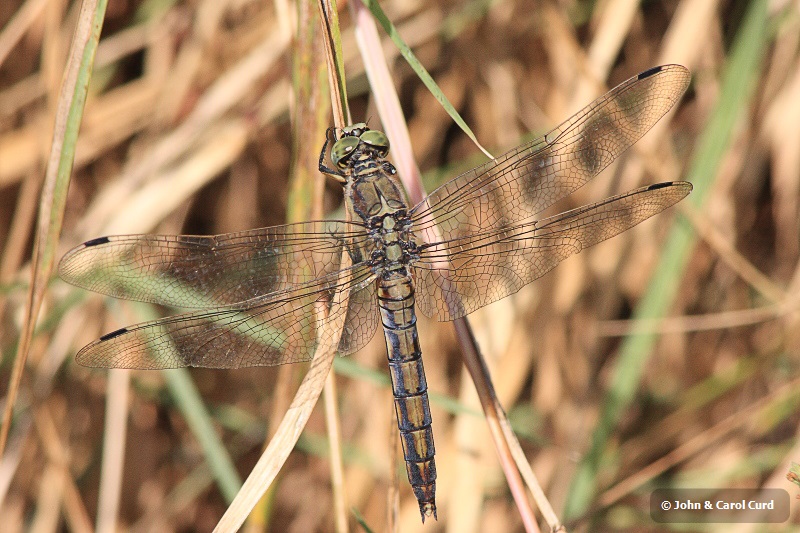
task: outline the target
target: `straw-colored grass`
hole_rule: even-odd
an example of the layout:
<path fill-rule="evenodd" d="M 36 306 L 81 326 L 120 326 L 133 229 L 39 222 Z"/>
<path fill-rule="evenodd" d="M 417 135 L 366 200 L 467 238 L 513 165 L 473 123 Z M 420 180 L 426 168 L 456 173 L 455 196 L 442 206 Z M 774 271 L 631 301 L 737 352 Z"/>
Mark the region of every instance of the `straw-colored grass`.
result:
<path fill-rule="evenodd" d="M 331 80 L 318 6 L 247 1 L 109 2 L 96 55 L 92 51 L 92 2 L 68 3 L 16 0 L 0 3 L 0 368 L 6 410 L 14 415 L 0 465 L 1 531 L 208 530 L 241 524 L 254 504 L 247 531 L 531 531 L 527 505 L 543 531 L 560 521 L 570 531 L 645 531 L 671 529 L 649 517 L 649 495 L 655 487 L 782 488 L 793 497 L 790 523 L 735 525 L 741 531 L 788 531 L 798 520 L 796 487 L 784 478 L 793 461 L 798 462 L 800 334 L 800 13 L 795 3 L 757 1 L 729 4 L 703 0 L 580 3 L 381 1 L 376 36 L 362 34 L 364 9 L 341 3 L 338 21 L 343 68 Z M 547 516 L 524 489 L 537 490 L 529 475 L 513 480 L 514 439 L 500 458 L 482 413 L 452 325 L 420 318 L 419 329 L 432 401 L 438 472 L 438 520 L 422 523 L 401 462 L 381 333 L 362 351 L 335 362 L 322 407 L 311 402 L 325 381 L 325 360 L 312 368 L 313 394 L 300 384 L 310 365 L 265 369 L 108 373 L 76 365 L 76 350 L 107 332 L 171 310 L 108 300 L 53 280 L 52 262 L 83 240 L 111 233 L 220 233 L 322 217 L 343 217 L 340 186 L 315 172 L 325 130 L 348 113 L 337 96 L 346 90 L 352 119 L 401 137 L 407 122 L 410 156 L 397 141 L 396 164 L 404 175 L 421 168 L 425 191 L 486 159 L 438 102 L 446 97 L 483 146 L 496 155 L 557 124 L 609 88 L 640 71 L 664 62 L 684 64 L 693 74 L 692 86 L 671 114 L 605 172 L 560 205 L 566 209 L 660 180 L 690 179 L 696 187 L 688 202 L 574 257 L 514 295 L 468 316 L 498 397 L 521 441 L 521 450 L 555 515 Z M 407 59 L 410 51 L 442 93 L 434 96 Z M 263 500 L 264 477 L 245 482 L 260 461 L 275 480 Z M 84 107 L 80 90 L 85 68 L 93 68 Z M 380 28 L 388 21 L 397 31 L 394 41 Z M 386 62 L 388 77 L 375 69 L 374 60 Z M 395 91 L 402 117 L 387 102 Z M 62 189 L 74 160 L 68 195 Z M 702 529 L 731 531 L 731 523 Z"/>

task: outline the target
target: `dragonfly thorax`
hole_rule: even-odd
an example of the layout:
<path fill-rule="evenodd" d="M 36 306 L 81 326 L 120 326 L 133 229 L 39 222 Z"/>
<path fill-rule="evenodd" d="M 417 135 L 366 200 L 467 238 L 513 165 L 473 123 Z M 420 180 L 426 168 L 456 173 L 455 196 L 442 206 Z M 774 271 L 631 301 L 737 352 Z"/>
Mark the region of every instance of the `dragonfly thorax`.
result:
<path fill-rule="evenodd" d="M 354 213 L 360 217 L 367 225 L 374 226 L 374 217 L 380 217 L 386 214 L 408 210 L 407 198 L 394 169 L 391 164 L 381 159 L 368 158 L 360 159 L 351 162 L 351 167 L 347 180 L 345 194 L 346 200 L 350 202 Z"/>
<path fill-rule="evenodd" d="M 407 197 L 394 168 L 385 158 L 388 154 L 389 146 L 388 138 L 382 132 L 369 129 L 363 122 L 342 129 L 342 135 L 335 142 L 331 150 L 331 159 L 339 169 L 336 173 L 345 182 L 345 196 L 349 211 L 359 218 L 366 228 L 372 243 L 369 263 L 373 272 L 383 275 L 390 273 L 408 276 L 406 267 L 418 259 L 418 248 L 410 230 L 411 224 Z"/>
<path fill-rule="evenodd" d="M 395 174 L 390 174 L 380 168 L 367 173 L 355 175 L 347 185 L 347 197 L 354 213 L 361 217 L 374 244 L 372 259 L 373 270 L 377 271 L 396 270 L 413 262 L 416 257 L 416 244 L 412 237 L 410 220 L 405 193 Z"/>
<path fill-rule="evenodd" d="M 418 252 L 417 245 L 410 231 L 410 221 L 405 209 L 387 213 L 370 218 L 369 233 L 374 243 L 372 262 L 374 271 L 396 271 L 409 265 L 418 259 Z"/>

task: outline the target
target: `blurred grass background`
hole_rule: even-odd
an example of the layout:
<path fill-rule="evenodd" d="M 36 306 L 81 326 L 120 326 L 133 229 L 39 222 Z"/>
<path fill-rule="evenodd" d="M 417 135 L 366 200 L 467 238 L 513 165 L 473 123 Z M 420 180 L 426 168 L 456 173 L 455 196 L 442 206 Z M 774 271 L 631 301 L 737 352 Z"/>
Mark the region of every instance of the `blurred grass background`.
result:
<path fill-rule="evenodd" d="M 784 479 L 791 461 L 798 461 L 800 241 L 800 6 L 795 2 L 685 0 L 570 2 L 495 1 L 382 2 L 381 7 L 484 146 L 497 154 L 557 124 L 610 87 L 659 63 L 681 63 L 693 71 L 693 84 L 676 109 L 617 163 L 563 204 L 569 208 L 655 181 L 689 178 L 697 188 L 686 204 L 574 258 L 515 295 L 470 316 L 500 395 L 546 494 L 571 531 L 660 531 L 648 517 L 649 492 L 657 487 L 768 487 L 800 492 Z M 299 64 L 320 52 L 293 34 L 298 7 L 280 1 L 111 1 L 108 6 L 76 152 L 60 253 L 86 239 L 109 233 L 219 233 L 283 223 L 309 206 L 305 191 L 318 190 L 325 214 L 338 210 L 342 188 L 330 181 L 293 182 L 320 147 L 320 130 L 330 123 L 323 99 L 300 85 Z M 69 530 L 210 531 L 260 454 L 274 411 L 298 384 L 298 374 L 270 369 L 134 372 L 129 376 L 78 367 L 74 352 L 107 331 L 142 320 L 151 310 L 98 297 L 53 281 L 46 296 L 21 387 L 8 448 L 0 463 L 0 514 L 3 532 Z M 384 531 L 392 476 L 400 471 L 398 530 L 522 531 L 449 326 L 419 319 L 429 385 L 436 397 L 433 416 L 437 447 L 439 521 L 423 524 L 392 447 L 393 416 L 382 337 L 336 365 L 347 501 L 374 531 Z M 58 92 L 79 5 L 75 2 L 26 0 L 0 3 L 0 391 L 6 391 L 25 306 L 34 228 Z M 324 415 L 318 408 L 261 511 L 266 518 L 247 527 L 278 531 L 334 531 Z M 383 43 L 428 189 L 485 159 L 436 102 L 387 38 Z M 356 46 L 347 3 L 340 4 L 345 66 L 353 116 L 379 127 Z M 793 526 L 754 524 L 740 530 L 785 531 Z M 793 499 L 791 524 L 799 521 Z"/>

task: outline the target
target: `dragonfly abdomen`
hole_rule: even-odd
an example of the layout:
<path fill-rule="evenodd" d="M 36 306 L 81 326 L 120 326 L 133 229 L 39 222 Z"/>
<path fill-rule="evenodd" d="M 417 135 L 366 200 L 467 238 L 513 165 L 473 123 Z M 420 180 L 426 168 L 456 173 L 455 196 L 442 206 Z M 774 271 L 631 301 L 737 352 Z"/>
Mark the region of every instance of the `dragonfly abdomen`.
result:
<path fill-rule="evenodd" d="M 411 277 L 402 269 L 386 273 L 381 277 L 378 287 L 378 300 L 387 346 L 389 365 L 399 431 L 401 436 L 408 477 L 419 504 L 423 522 L 427 516 L 436 516 L 435 495 L 436 468 L 434 458 L 435 450 L 431 426 L 432 420 L 414 310 L 414 292 Z"/>

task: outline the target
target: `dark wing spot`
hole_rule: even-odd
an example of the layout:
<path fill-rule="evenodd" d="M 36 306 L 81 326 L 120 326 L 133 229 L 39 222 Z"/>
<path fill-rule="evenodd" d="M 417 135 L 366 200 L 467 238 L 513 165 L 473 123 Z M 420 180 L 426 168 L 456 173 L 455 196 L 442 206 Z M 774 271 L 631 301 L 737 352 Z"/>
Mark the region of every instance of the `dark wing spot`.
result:
<path fill-rule="evenodd" d="M 663 66 L 658 66 L 647 70 L 639 74 L 638 77 L 639 80 L 649 77 L 659 72 L 663 69 Z"/>
<path fill-rule="evenodd" d="M 603 135 L 602 130 L 604 126 L 601 120 L 598 120 L 596 124 L 590 124 L 581 135 L 577 150 L 577 154 L 581 169 L 588 175 L 594 175 L 602 169 L 603 152 L 599 145 Z"/>
<path fill-rule="evenodd" d="M 110 242 L 108 237 L 100 237 L 85 242 L 84 245 L 86 247 L 90 247 L 108 243 L 109 242 Z"/>
<path fill-rule="evenodd" d="M 521 189 L 522 196 L 527 203 L 534 205 L 539 201 L 542 193 L 542 189 L 546 187 L 554 174 L 553 165 L 553 150 L 551 146 L 547 146 L 534 155 L 529 161 L 525 161 L 525 166 L 520 166 L 520 173 L 519 182 Z M 499 204 L 497 213 L 501 215 L 507 212 L 504 204 Z M 512 190 L 511 195 L 517 194 L 517 190 Z"/>
<path fill-rule="evenodd" d="M 100 337 L 99 341 L 107 341 L 119 336 L 127 332 L 129 330 L 126 328 L 121 328 L 119 329 L 104 335 Z"/>

